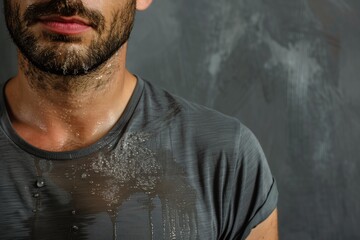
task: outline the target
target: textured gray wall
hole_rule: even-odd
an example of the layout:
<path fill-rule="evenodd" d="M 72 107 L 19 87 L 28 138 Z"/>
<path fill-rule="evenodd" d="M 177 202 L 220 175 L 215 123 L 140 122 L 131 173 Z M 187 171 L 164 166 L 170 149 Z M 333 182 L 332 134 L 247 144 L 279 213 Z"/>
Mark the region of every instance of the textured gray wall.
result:
<path fill-rule="evenodd" d="M 358 222 L 360 215 L 360 155 L 359 151 L 360 135 L 360 27 L 360 0 L 229 0 L 184 0 L 180 1 L 156 0 L 148 11 L 138 14 L 136 26 L 130 44 L 128 66 L 132 71 L 156 84 L 190 100 L 215 108 L 224 113 L 238 117 L 255 132 L 261 142 L 277 181 L 280 193 L 279 211 L 281 239 L 291 240 L 326 239 L 359 239 Z M 4 81 L 15 72 L 15 51 L 6 34 L 3 19 L 0 21 L 0 77 Z"/>

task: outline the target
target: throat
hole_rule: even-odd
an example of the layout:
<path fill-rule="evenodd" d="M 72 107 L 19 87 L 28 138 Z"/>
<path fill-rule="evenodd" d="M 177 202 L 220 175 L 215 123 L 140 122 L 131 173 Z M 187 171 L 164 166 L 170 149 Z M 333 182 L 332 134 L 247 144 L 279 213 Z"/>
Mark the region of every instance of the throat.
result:
<path fill-rule="evenodd" d="M 96 142 L 108 133 L 120 118 L 131 97 L 137 82 L 137 78 L 125 69 L 125 52 L 121 52 L 119 56 L 115 55 L 118 59 L 111 59 L 105 65 L 93 72 L 79 76 L 59 76 L 41 71 L 20 56 L 19 73 L 7 83 L 5 90 L 7 108 L 12 126 L 18 135 L 31 145 L 47 151 L 68 151 L 86 147 Z"/>

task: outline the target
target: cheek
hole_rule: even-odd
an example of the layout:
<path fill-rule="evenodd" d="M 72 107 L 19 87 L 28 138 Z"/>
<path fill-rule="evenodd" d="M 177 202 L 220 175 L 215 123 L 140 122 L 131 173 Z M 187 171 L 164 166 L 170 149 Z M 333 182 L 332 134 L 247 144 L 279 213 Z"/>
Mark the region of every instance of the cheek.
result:
<path fill-rule="evenodd" d="M 21 2 L 21 5 L 24 5 L 26 7 L 33 4 L 48 2 L 50 0 L 17 0 L 17 2 Z"/>
<path fill-rule="evenodd" d="M 44 2 L 44 0 L 6 0 L 13 11 L 14 10 L 16 9 L 15 6 L 19 6 L 20 17 L 21 16 L 25 11 L 30 5 L 42 2 Z"/>
<path fill-rule="evenodd" d="M 82 1 L 84 5 L 85 6 L 91 9 L 96 9 L 100 11 L 103 11 L 107 6 L 108 4 L 109 6 L 109 0 L 82 0 Z M 117 1 L 119 0 L 115 0 Z"/>
<path fill-rule="evenodd" d="M 101 12 L 107 13 L 111 12 L 110 13 L 126 5 L 124 4 L 130 0 L 80 0 L 87 8 L 97 10 Z"/>

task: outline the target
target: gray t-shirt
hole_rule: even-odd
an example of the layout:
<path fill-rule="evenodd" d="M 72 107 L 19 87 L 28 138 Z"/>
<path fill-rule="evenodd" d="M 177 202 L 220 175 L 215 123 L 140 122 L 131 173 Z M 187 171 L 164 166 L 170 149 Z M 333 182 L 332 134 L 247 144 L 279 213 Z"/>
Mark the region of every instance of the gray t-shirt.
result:
<path fill-rule="evenodd" d="M 107 135 L 91 146 L 80 150 L 65 152 L 48 152 L 35 148 L 20 138 L 12 128 L 6 108 L 5 96 L 1 94 L 0 165 L 0 239 L 50 239 L 54 240 L 75 239 L 205 239 L 245 239 L 252 228 L 267 218 L 276 207 L 278 195 L 277 188 L 260 145 L 250 130 L 235 119 L 196 104 L 190 103 L 163 90 L 155 88 L 148 82 L 139 78 L 136 88 L 125 111 L 117 123 Z"/>

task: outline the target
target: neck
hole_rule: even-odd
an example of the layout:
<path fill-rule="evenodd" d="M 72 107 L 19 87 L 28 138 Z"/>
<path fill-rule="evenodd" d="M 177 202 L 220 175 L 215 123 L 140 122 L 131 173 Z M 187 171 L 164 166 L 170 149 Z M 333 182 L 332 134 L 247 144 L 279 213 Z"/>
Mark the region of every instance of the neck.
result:
<path fill-rule="evenodd" d="M 81 76 L 59 76 L 43 72 L 32 65 L 19 53 L 19 72 L 7 85 L 5 91 L 7 99 L 10 118 L 15 131 L 26 141 L 34 146 L 44 150 L 53 151 L 66 151 L 85 147 L 97 141 L 110 130 L 121 116 L 131 96 L 136 84 L 136 78 L 125 69 L 126 48 L 124 47 L 108 61 L 96 70 Z"/>

